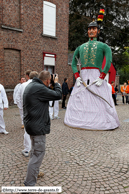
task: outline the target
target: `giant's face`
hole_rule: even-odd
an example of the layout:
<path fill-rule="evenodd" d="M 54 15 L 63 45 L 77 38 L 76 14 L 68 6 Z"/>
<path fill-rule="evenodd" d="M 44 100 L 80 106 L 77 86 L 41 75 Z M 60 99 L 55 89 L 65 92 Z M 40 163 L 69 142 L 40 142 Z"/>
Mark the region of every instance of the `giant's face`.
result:
<path fill-rule="evenodd" d="M 88 30 L 88 37 L 91 38 L 97 37 L 97 36 L 99 32 L 98 33 L 98 28 L 96 27 L 89 27 Z"/>

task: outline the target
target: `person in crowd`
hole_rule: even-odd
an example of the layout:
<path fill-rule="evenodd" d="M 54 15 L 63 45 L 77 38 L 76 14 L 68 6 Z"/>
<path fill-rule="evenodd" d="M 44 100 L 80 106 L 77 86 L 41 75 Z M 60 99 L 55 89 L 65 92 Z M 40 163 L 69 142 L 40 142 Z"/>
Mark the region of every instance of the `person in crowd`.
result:
<path fill-rule="evenodd" d="M 3 116 L 3 109 L 6 110 L 7 110 L 8 106 L 8 101 L 6 93 L 3 85 L 1 83 L 0 86 L 0 133 L 7 134 L 10 132 L 7 132 L 5 128 L 5 124 Z"/>
<path fill-rule="evenodd" d="M 49 101 L 49 112 L 50 118 L 51 120 L 56 119 L 60 119 L 59 115 L 58 117 L 59 111 L 59 100 L 55 100 L 57 101 Z"/>
<path fill-rule="evenodd" d="M 27 81 L 26 80 L 23 76 L 21 79 L 20 77 L 19 83 L 15 86 L 14 90 L 13 95 L 14 104 L 17 104 L 16 99 L 17 93 L 21 84 Z"/>
<path fill-rule="evenodd" d="M 31 71 L 29 70 L 30 71 L 26 71 L 26 73 L 28 81 L 22 84 L 20 87 L 18 94 L 18 100 L 17 102 L 20 107 L 21 107 L 23 113 L 23 94 L 26 87 L 32 80 L 34 77 L 38 77 L 38 72 L 34 71 L 29 72 Z M 31 149 L 31 142 L 30 137 L 26 132 L 25 127 L 24 129 L 24 139 L 23 143 L 24 147 L 24 150 L 22 150 L 22 154 L 26 157 L 30 156 L 29 155 L 29 153 Z M 29 78 L 28 76 L 29 74 Z"/>
<path fill-rule="evenodd" d="M 58 117 L 59 111 L 59 100 L 55 101 L 49 101 L 49 112 L 50 118 L 51 120 L 56 119 L 60 119 L 59 115 Z M 57 74 L 54 75 L 54 79 L 53 80 L 53 76 L 51 73 L 51 81 L 49 87 L 49 88 L 54 89 L 54 81 L 55 77 Z M 60 85 L 59 82 L 58 84 Z"/>
<path fill-rule="evenodd" d="M 21 81 L 15 86 L 14 90 L 13 95 L 14 104 L 17 104 L 16 100 L 17 98 L 18 91 L 20 87 L 21 84 L 27 81 L 26 80 L 23 76 L 19 81 Z M 19 111 L 21 119 L 22 127 L 21 126 L 22 130 L 24 128 L 23 121 L 23 113 L 21 109 L 19 107 Z"/>
<path fill-rule="evenodd" d="M 116 128 L 120 125 L 117 113 L 114 104 L 112 97 L 110 94 L 111 92 L 105 80 L 104 79 L 110 68 L 112 60 L 112 53 L 110 47 L 106 44 L 96 40 L 100 32 L 100 26 L 98 22 L 101 20 L 91 22 L 88 26 L 88 33 L 89 41 L 77 47 L 74 53 L 72 63 L 72 68 L 76 82 L 71 95 L 70 95 L 66 111 L 64 120 L 64 124 L 70 127 L 75 128 L 90 130 L 111 130 Z M 105 55 L 106 61 L 104 69 L 102 69 L 102 64 Z M 100 17 L 104 13 L 104 9 L 100 9 Z M 78 68 L 76 67 L 80 67 L 79 68 L 80 73 L 78 73 Z"/>
<path fill-rule="evenodd" d="M 115 82 L 113 81 L 111 82 L 112 90 L 112 97 L 114 101 L 115 106 L 119 104 L 116 103 L 116 101 L 115 88 L 114 89 L 115 85 Z"/>
<path fill-rule="evenodd" d="M 125 103 L 124 98 L 126 99 L 126 105 L 128 102 L 127 90 L 127 86 L 126 81 L 123 86 L 121 86 L 122 99 L 123 105 Z"/>
<path fill-rule="evenodd" d="M 18 92 L 17 92 L 16 99 L 15 99 L 16 102 L 20 112 L 21 120 L 22 121 L 22 127 L 21 128 L 24 129 L 24 124 L 23 124 L 23 107 L 22 107 L 21 98 L 20 97 L 21 96 L 21 91 L 20 90 L 21 90 L 21 85 L 19 86 Z M 25 76 L 26 76 L 26 79 L 28 81 L 29 80 L 29 74 L 30 74 L 31 70 L 28 70 L 26 71 Z M 28 82 L 27 82 L 28 83 Z"/>
<path fill-rule="evenodd" d="M 49 101 L 55 101 L 61 99 L 62 95 L 62 91 L 60 86 L 58 83 L 58 74 L 55 78 L 54 80 L 55 86 L 53 91 L 49 87 L 51 76 L 49 72 L 47 71 L 43 71 L 39 73 L 39 78 L 33 78 L 32 82 L 26 87 L 23 96 L 23 102 L 24 122 L 25 128 L 27 133 L 30 135 L 32 144 L 31 153 L 30 159 L 28 165 L 26 178 L 24 182 L 25 187 L 26 186 L 34 186 L 36 183 L 37 177 L 39 173 L 39 169 L 43 159 L 45 152 L 46 134 L 50 134 L 50 127 L 49 106 Z"/>
<path fill-rule="evenodd" d="M 66 109 L 65 103 L 66 99 L 67 96 L 69 91 L 68 85 L 67 82 L 68 84 L 68 79 L 66 78 L 64 78 L 64 83 L 62 85 L 62 95 L 63 93 L 62 107 L 64 109 Z"/>
<path fill-rule="evenodd" d="M 119 91 L 118 86 L 117 84 L 115 87 L 115 92 L 116 98 L 117 100 L 117 95 Z"/>
<path fill-rule="evenodd" d="M 127 89 L 126 91 L 127 95 L 127 100 L 129 105 L 129 80 L 127 80 L 128 85 L 127 83 Z"/>

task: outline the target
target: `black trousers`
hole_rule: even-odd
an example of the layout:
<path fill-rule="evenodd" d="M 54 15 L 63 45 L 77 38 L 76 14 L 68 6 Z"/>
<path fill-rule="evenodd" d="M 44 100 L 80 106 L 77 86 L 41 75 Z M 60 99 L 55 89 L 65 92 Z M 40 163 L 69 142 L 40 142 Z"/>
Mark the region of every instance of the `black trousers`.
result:
<path fill-rule="evenodd" d="M 112 97 L 114 101 L 114 104 L 117 105 L 116 100 L 116 95 L 114 94 L 112 94 Z"/>
<path fill-rule="evenodd" d="M 66 107 L 65 106 L 65 104 L 66 96 L 68 95 L 63 95 L 62 108 Z"/>

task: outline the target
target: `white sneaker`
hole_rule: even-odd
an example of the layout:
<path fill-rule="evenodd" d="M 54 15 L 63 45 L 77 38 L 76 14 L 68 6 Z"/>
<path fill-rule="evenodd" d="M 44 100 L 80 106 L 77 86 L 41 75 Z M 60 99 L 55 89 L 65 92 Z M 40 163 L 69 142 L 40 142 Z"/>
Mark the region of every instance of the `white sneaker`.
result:
<path fill-rule="evenodd" d="M 54 120 L 54 118 L 52 117 L 49 118 L 52 120 Z"/>
<path fill-rule="evenodd" d="M 26 157 L 30 156 L 29 155 L 29 152 L 22 150 L 22 154 Z"/>
<path fill-rule="evenodd" d="M 7 135 L 9 132 L 5 131 L 3 133 Z"/>

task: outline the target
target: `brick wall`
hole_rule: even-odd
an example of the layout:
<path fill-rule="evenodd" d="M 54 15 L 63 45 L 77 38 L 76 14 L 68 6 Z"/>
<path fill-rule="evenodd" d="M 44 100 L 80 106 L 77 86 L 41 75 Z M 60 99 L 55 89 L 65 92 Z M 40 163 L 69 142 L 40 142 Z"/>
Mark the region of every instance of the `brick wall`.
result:
<path fill-rule="evenodd" d="M 15 86 L 18 79 L 19 81 L 20 75 L 20 51 L 16 50 L 8 49 L 4 49 L 4 85 L 5 89 L 9 89 L 7 88 L 13 89 Z"/>
<path fill-rule="evenodd" d="M 7 25 L 11 27 L 20 28 L 20 0 L 3 0 L 3 25 Z"/>
<path fill-rule="evenodd" d="M 56 71 L 59 75 L 59 82 L 62 84 L 65 76 L 69 78 L 69 85 L 73 84 L 72 83 L 72 77 L 71 79 L 72 71 L 68 64 L 68 37 L 69 15 L 69 0 L 50 0 L 49 2 L 56 4 L 56 38 L 43 36 L 43 0 L 33 0 L 29 1 L 21 0 L 0 0 L 0 37 L 2 37 L 0 40 L 0 83 L 4 85 L 7 89 L 12 88 L 19 82 L 19 78 L 25 75 L 25 71 L 28 69 L 35 70 L 39 72 L 43 69 L 43 52 L 56 53 Z"/>

